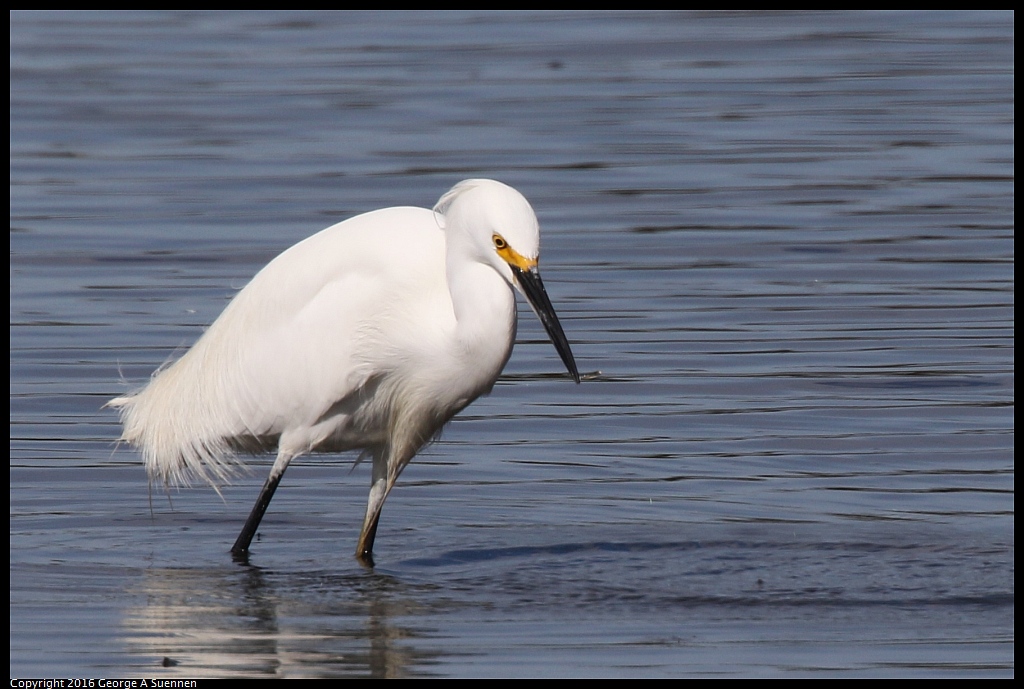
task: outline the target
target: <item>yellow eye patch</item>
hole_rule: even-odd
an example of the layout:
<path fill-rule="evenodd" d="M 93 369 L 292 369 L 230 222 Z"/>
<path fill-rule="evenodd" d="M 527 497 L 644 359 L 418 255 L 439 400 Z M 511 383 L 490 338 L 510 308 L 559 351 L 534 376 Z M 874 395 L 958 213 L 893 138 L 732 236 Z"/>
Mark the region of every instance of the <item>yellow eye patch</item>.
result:
<path fill-rule="evenodd" d="M 492 239 L 493 243 L 498 254 L 509 264 L 522 270 L 529 270 L 537 266 L 538 262 L 536 258 L 528 258 L 523 256 L 514 250 L 502 236 L 498 234 L 493 234 Z"/>

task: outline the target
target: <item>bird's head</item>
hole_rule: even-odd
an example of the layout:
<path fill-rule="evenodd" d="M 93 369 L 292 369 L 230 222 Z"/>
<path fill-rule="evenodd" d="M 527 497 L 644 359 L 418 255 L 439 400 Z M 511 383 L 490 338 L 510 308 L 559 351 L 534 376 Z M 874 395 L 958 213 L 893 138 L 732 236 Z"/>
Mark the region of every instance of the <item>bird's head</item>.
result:
<path fill-rule="evenodd" d="M 513 188 L 494 180 L 472 179 L 458 183 L 440 199 L 434 208 L 440 226 L 445 230 L 447 244 L 461 256 L 491 267 L 522 293 L 543 325 L 566 367 L 578 384 L 580 378 L 570 347 L 542 282 L 538 268 L 540 236 L 536 215 L 526 198 Z"/>
<path fill-rule="evenodd" d="M 511 187 L 493 180 L 471 179 L 458 183 L 439 200 L 434 209 L 446 233 L 446 241 L 471 260 L 491 266 L 511 284 L 515 284 L 513 269 L 528 270 L 536 267 L 539 255 L 539 225 L 534 211 L 523 195 Z"/>

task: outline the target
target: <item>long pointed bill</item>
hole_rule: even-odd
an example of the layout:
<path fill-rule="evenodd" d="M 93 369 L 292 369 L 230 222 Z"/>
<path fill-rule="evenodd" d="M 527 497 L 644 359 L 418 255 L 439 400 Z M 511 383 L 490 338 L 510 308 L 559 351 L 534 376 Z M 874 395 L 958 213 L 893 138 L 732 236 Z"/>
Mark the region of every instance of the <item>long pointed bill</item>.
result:
<path fill-rule="evenodd" d="M 580 383 L 580 378 L 575 361 L 568 342 L 544 287 L 536 265 L 524 270 L 510 263 L 517 283 L 535 313 L 540 320 L 564 364 L 576 383 Z"/>

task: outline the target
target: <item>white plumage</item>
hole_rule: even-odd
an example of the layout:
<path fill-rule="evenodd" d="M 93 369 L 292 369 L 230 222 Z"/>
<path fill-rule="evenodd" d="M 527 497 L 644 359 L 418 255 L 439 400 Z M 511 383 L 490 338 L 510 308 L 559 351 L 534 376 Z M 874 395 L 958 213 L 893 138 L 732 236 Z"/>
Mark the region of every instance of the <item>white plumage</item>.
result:
<path fill-rule="evenodd" d="M 448 420 L 476 398 L 490 390 L 509 357 L 515 337 L 516 307 L 512 287 L 519 287 L 541 319 L 571 375 L 580 382 L 572 354 L 537 273 L 540 235 L 536 218 L 526 199 L 511 187 L 489 180 L 466 180 L 444 195 L 433 210 L 405 207 L 378 210 L 341 222 L 291 247 L 262 269 L 182 358 L 156 373 L 146 388 L 108 403 L 121 411 L 123 439 L 141 450 L 151 481 L 174 484 L 198 478 L 215 485 L 229 479 L 238 454 L 277 449 L 277 461 L 233 550 L 245 553 L 290 459 L 309 452 L 361 449 L 374 460 L 371 493 L 356 555 L 369 562 L 381 507 L 398 476 L 419 449 L 437 435 Z"/>

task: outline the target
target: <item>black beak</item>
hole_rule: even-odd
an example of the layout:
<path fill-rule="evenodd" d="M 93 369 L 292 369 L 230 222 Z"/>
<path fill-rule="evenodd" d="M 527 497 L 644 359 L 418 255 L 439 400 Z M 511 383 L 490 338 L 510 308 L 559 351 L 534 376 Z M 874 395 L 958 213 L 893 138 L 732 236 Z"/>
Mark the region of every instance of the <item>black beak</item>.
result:
<path fill-rule="evenodd" d="M 518 285 L 530 304 L 533 310 L 540 320 L 568 371 L 576 383 L 580 383 L 580 376 L 567 339 L 544 287 L 539 273 L 536 267 L 525 271 L 515 266 L 511 266 Z"/>

